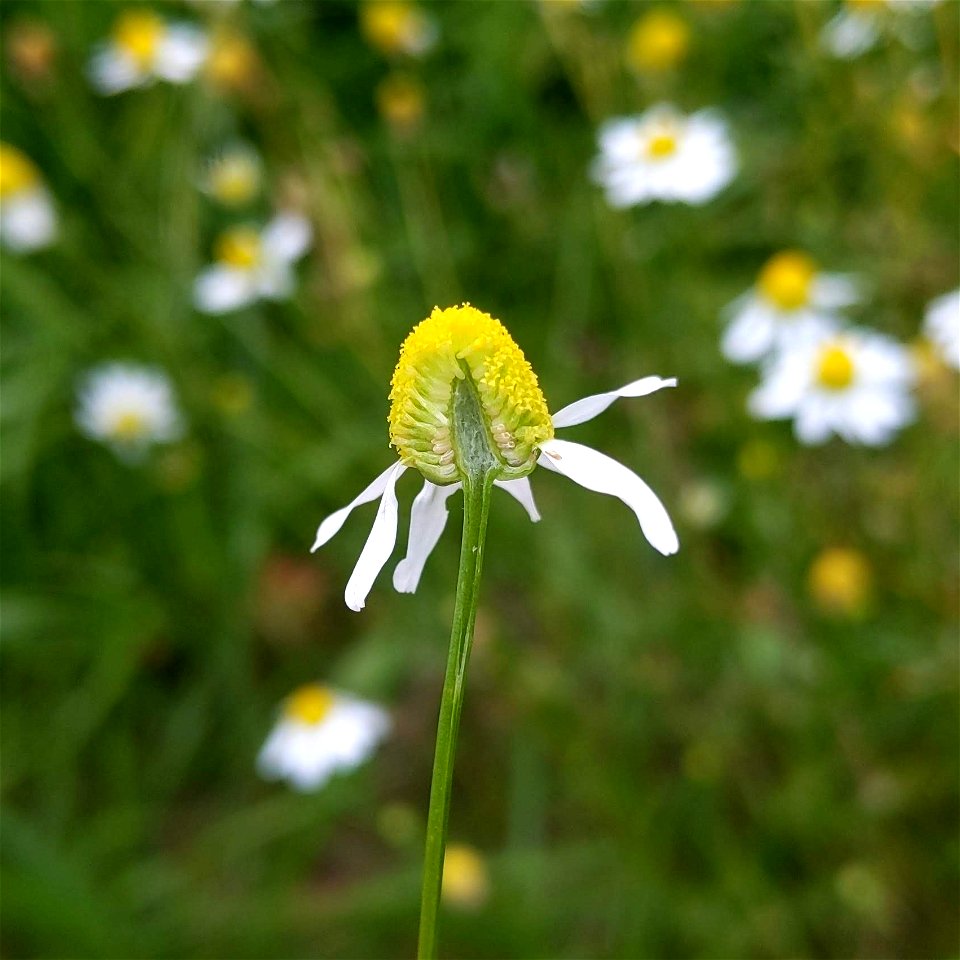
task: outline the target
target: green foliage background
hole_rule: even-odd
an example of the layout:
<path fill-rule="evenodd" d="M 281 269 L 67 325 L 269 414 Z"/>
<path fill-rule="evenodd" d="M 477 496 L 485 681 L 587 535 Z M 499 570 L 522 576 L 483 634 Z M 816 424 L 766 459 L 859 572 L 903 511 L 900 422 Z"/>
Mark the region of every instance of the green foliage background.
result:
<path fill-rule="evenodd" d="M 162 6 L 166 16 L 232 24 L 256 45 L 262 70 L 254 89 L 231 96 L 200 82 L 99 98 L 84 79 L 86 59 L 122 7 L 114 3 L 6 3 L 0 9 L 4 30 L 25 18 L 49 25 L 59 46 L 51 78 L 33 87 L 4 68 L 2 136 L 35 159 L 58 202 L 63 238 L 48 252 L 2 259 L 3 369 L 2 864 L 3 954 L 13 957 L 404 957 L 414 952 L 422 830 L 457 557 L 457 510 L 415 597 L 393 594 L 385 572 L 360 616 L 347 611 L 340 595 L 373 516 L 367 507 L 316 557 L 307 554 L 316 524 L 387 466 L 387 386 L 401 338 L 434 306 L 468 300 L 504 320 L 537 370 L 552 408 L 650 373 L 679 377 L 680 389 L 621 404 L 571 434 L 637 468 L 666 502 L 680 530 L 681 553 L 665 560 L 648 547 L 623 506 L 540 471 L 532 478 L 544 521 L 534 527 L 508 497 L 495 503 L 477 642 L 459 751 L 451 834 L 488 855 L 493 894 L 478 913 L 448 911 L 441 940 L 445 956 L 942 957 L 957 955 L 957 380 L 945 371 L 921 392 L 919 420 L 886 449 L 801 448 L 785 424 L 757 424 L 744 411 L 756 372 L 728 365 L 719 354 L 720 312 L 776 249 L 803 247 L 829 269 L 862 273 L 872 293 L 855 317 L 906 341 L 917 337 L 926 301 L 958 285 L 957 3 L 923 12 L 919 49 L 888 41 L 856 62 L 831 61 L 818 52 L 817 33 L 836 8 L 824 3 L 677 4 L 692 29 L 692 52 L 677 73 L 639 83 L 621 66 L 624 35 L 644 4 L 608 2 L 568 11 L 521 1 L 429 4 L 441 41 L 424 61 L 405 65 L 427 86 L 427 116 L 415 135 L 393 133 L 376 114 L 373 91 L 390 66 L 363 42 L 350 2 Z M 226 217 L 195 188 L 205 157 L 240 135 L 263 151 L 270 190 L 259 215 L 284 198 L 303 201 L 317 233 L 293 301 L 210 318 L 191 309 L 191 285 Z M 729 118 L 743 167 L 735 182 L 705 208 L 657 205 L 613 213 L 587 177 L 598 122 L 667 97 L 687 110 L 714 105 Z M 310 796 L 258 781 L 252 762 L 284 694 L 319 678 L 390 705 L 396 732 L 369 765 Z M 155 362 L 171 373 L 190 426 L 185 439 L 133 468 L 79 435 L 72 420 L 77 381 L 92 364 L 116 358 Z M 805 578 L 816 553 L 837 544 L 861 549 L 874 570 L 873 600 L 863 617 L 831 619 L 811 604 Z M 708 524 L 683 505 L 705 488 L 723 507 Z M 740 468 L 758 448 L 769 467 L 760 475 Z M 417 486 L 411 475 L 400 483 L 401 517 Z"/>

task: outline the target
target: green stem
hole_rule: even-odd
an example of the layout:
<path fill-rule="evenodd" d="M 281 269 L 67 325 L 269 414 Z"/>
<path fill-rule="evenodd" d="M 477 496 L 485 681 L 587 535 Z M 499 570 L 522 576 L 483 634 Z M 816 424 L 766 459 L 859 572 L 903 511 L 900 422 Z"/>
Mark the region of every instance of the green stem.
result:
<path fill-rule="evenodd" d="M 463 482 L 464 504 L 463 532 L 454 616 L 439 717 L 427 826 L 422 888 L 418 954 L 419 960 L 431 960 L 437 956 L 437 924 L 447 830 L 452 778 L 458 730 L 465 690 L 465 676 L 474 633 L 489 507 L 495 471 L 488 469 L 471 473 Z"/>

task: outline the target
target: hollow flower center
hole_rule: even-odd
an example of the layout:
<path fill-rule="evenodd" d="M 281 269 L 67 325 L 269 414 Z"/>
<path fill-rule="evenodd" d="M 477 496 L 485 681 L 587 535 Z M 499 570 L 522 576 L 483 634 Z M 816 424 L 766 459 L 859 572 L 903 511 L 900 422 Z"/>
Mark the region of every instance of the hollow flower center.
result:
<path fill-rule="evenodd" d="M 6 144 L 0 144 L 0 199 L 7 198 L 35 186 L 39 181 L 39 176 L 33 163 L 19 150 Z"/>
<path fill-rule="evenodd" d="M 655 160 L 660 160 L 665 159 L 675 154 L 678 148 L 678 141 L 677 137 L 674 133 L 667 131 L 661 131 L 650 137 L 646 144 L 645 150 L 648 157 Z"/>
<path fill-rule="evenodd" d="M 115 420 L 112 429 L 113 438 L 122 442 L 131 442 L 137 440 L 145 434 L 147 426 L 146 418 L 139 411 L 127 411 L 118 415 Z"/>
<path fill-rule="evenodd" d="M 467 454 L 466 445 L 475 443 L 474 433 L 458 435 L 458 423 L 462 423 L 454 408 L 457 400 L 460 410 L 470 409 L 464 389 L 475 399 L 484 433 L 483 440 L 501 478 L 510 479 L 526 476 L 535 466 L 538 446 L 554 435 L 547 405 L 532 368 L 504 326 L 493 317 L 467 304 L 444 309 L 434 308 L 431 316 L 415 327 L 404 341 L 392 381 L 389 425 L 391 442 L 403 463 L 415 467 L 433 483 L 447 484 L 462 480 L 464 472 L 458 459 Z"/>
<path fill-rule="evenodd" d="M 316 725 L 323 721 L 329 713 L 334 703 L 334 694 L 327 688 L 319 684 L 310 684 L 299 688 L 286 699 L 283 710 L 284 716 L 288 719 L 309 725 Z"/>
<path fill-rule="evenodd" d="M 762 270 L 758 282 L 759 289 L 763 297 L 782 310 L 795 310 L 808 304 L 816 268 L 812 259 L 804 253 L 793 251 L 786 251 L 775 255 L 769 260 Z"/>
<path fill-rule="evenodd" d="M 114 40 L 117 46 L 134 61 L 143 70 L 152 63 L 164 32 L 164 25 L 162 19 L 149 11 L 139 10 L 124 13 L 119 19 L 114 29 Z"/>
<path fill-rule="evenodd" d="M 256 266 L 260 259 L 261 249 L 260 238 L 257 232 L 251 228 L 239 227 L 227 231 L 220 236 L 215 246 L 215 257 L 220 263 L 242 270 L 249 270 Z"/>
<path fill-rule="evenodd" d="M 854 379 L 855 367 L 849 352 L 845 347 L 837 343 L 833 343 L 822 348 L 817 359 L 817 381 L 820 386 L 829 390 L 839 391 L 848 388 Z"/>

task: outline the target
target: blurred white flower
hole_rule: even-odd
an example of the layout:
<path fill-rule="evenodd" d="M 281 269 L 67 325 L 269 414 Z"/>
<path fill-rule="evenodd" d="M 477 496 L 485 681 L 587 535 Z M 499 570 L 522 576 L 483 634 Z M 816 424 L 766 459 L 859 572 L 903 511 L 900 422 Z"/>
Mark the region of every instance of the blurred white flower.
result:
<path fill-rule="evenodd" d="M 320 684 L 310 684 L 297 689 L 284 701 L 280 717 L 259 753 L 257 767 L 262 777 L 269 780 L 287 780 L 296 790 L 307 791 L 319 789 L 337 772 L 352 770 L 364 762 L 390 730 L 391 722 L 388 713 L 377 705 L 340 693 Z"/>
<path fill-rule="evenodd" d="M 309 248 L 312 238 L 311 226 L 306 218 L 296 213 L 281 213 L 260 230 L 250 227 L 235 227 L 222 234 L 215 245 L 216 263 L 202 271 L 195 282 L 194 304 L 201 312 L 217 314 L 241 308 L 261 298 L 278 300 L 291 296 L 295 283 L 293 265 Z"/>
<path fill-rule="evenodd" d="M 608 202 L 614 207 L 623 208 L 656 200 L 700 204 L 709 200 L 731 181 L 737 170 L 736 155 L 724 120 L 711 110 L 702 110 L 687 117 L 668 104 L 660 104 L 635 117 L 616 118 L 605 123 L 600 129 L 598 139 L 600 151 L 591 168 L 592 178 L 605 188 Z"/>
<path fill-rule="evenodd" d="M 5 143 L 0 143 L 0 242 L 9 249 L 16 252 L 27 252 L 47 246 L 55 239 L 57 231 L 57 218 L 51 196 L 33 162 L 17 148 Z"/>
<path fill-rule="evenodd" d="M 757 361 L 777 348 L 788 346 L 792 337 L 801 336 L 808 325 L 833 316 L 834 311 L 856 304 L 861 296 L 856 278 L 848 275 L 819 272 L 813 260 L 804 252 L 788 250 L 776 254 L 768 260 L 758 276 L 755 286 L 729 304 L 725 311 L 728 323 L 721 341 L 722 352 L 731 361 L 741 363 Z"/>
<path fill-rule="evenodd" d="M 367 0 L 360 6 L 360 23 L 361 31 L 368 42 L 387 55 L 403 54 L 416 57 L 422 56 L 435 45 L 439 33 L 436 21 L 414 4 L 403 0 Z"/>
<path fill-rule="evenodd" d="M 935 298 L 927 305 L 924 321 L 924 336 L 937 347 L 942 358 L 953 367 L 960 369 L 960 288 Z"/>
<path fill-rule="evenodd" d="M 81 432 L 92 439 L 109 445 L 124 459 L 134 459 L 145 451 L 151 444 L 169 442 L 178 438 L 182 432 L 182 426 L 170 381 L 164 373 L 156 368 L 120 363 L 109 363 L 96 368 L 87 375 L 79 390 L 75 420 Z"/>
<path fill-rule="evenodd" d="M 778 353 L 764 371 L 763 382 L 749 397 L 748 405 L 752 414 L 761 419 L 793 418 L 795 435 L 803 443 L 809 445 L 824 443 L 833 433 L 850 443 L 875 446 L 887 444 L 898 430 L 913 420 L 916 407 L 910 390 L 917 378 L 909 350 L 890 338 L 870 330 L 859 328 L 841 329 L 836 324 L 824 321 L 808 328 L 805 336 L 796 338 Z"/>
<path fill-rule="evenodd" d="M 245 144 L 235 144 L 225 149 L 207 162 L 200 184 L 202 191 L 224 206 L 235 207 L 247 204 L 257 196 L 261 187 L 262 165 L 260 157 L 253 148 Z"/>
<path fill-rule="evenodd" d="M 151 9 L 139 7 L 125 11 L 118 17 L 109 40 L 99 46 L 89 64 L 89 77 L 95 88 L 102 94 L 112 95 L 159 80 L 180 84 L 190 82 L 201 69 L 208 52 L 208 42 L 204 33 L 196 27 L 184 22 L 168 23 Z"/>
<path fill-rule="evenodd" d="M 835 57 L 843 59 L 854 59 L 873 47 L 886 30 L 909 42 L 910 37 L 908 25 L 903 22 L 903 15 L 913 13 L 933 6 L 939 0 L 845 0 L 841 10 L 824 25 L 820 35 L 820 44 L 824 50 Z"/>

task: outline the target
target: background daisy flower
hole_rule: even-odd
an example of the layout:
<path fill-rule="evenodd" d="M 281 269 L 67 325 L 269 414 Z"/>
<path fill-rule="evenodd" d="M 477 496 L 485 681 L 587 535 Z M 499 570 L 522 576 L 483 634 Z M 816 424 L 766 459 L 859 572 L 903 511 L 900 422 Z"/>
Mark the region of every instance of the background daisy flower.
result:
<path fill-rule="evenodd" d="M 194 302 L 197 309 L 204 313 L 218 314 L 241 308 L 261 299 L 283 299 L 291 295 L 295 285 L 293 264 L 305 254 L 311 245 L 312 231 L 309 221 L 300 214 L 288 212 L 278 215 L 261 230 L 248 226 L 234 227 L 224 232 L 217 240 L 214 248 L 216 263 L 202 271 L 195 281 Z"/>
<path fill-rule="evenodd" d="M 904 21 L 904 15 L 914 14 L 934 5 L 938 0 L 845 0 L 841 9 L 824 25 L 820 35 L 820 46 L 832 56 L 842 59 L 853 59 L 873 48 L 884 33 L 888 31 L 909 41 L 909 24 Z"/>
<path fill-rule="evenodd" d="M 262 170 L 262 162 L 256 151 L 246 144 L 235 144 L 227 148 L 209 160 L 201 178 L 201 190 L 216 201 L 225 207 L 238 207 L 250 203 L 258 194 L 261 188 Z"/>
<path fill-rule="evenodd" d="M 79 389 L 75 419 L 80 431 L 90 438 L 110 446 L 124 458 L 134 457 L 144 452 L 150 445 L 171 442 L 182 434 L 182 424 L 171 384 L 167 376 L 158 368 L 122 363 L 109 363 L 96 368 L 87 375 Z"/>
<path fill-rule="evenodd" d="M 285 780 L 297 790 L 308 791 L 321 788 L 338 772 L 352 770 L 367 760 L 392 727 L 389 714 L 379 706 L 315 683 L 301 687 L 288 696 L 282 705 L 279 718 L 257 757 L 257 767 L 262 778 L 270 780 Z"/>
<path fill-rule="evenodd" d="M 362 34 L 369 44 L 389 56 L 400 54 L 416 57 L 422 56 L 435 45 L 438 35 L 438 29 L 435 20 L 414 4 L 401 0 L 370 0 L 360 6 L 360 26 Z"/>
<path fill-rule="evenodd" d="M 16 252 L 27 252 L 47 246 L 57 237 L 57 218 L 52 198 L 33 162 L 17 148 L 5 143 L 0 143 L 0 242 L 9 249 Z"/>
<path fill-rule="evenodd" d="M 628 36 L 625 56 L 628 67 L 639 74 L 655 74 L 664 73 L 677 67 L 686 57 L 690 44 L 690 29 L 686 21 L 668 8 L 659 8 L 648 9 L 634 24 Z"/>
<path fill-rule="evenodd" d="M 915 379 L 915 369 L 908 350 L 887 336 L 865 329 L 841 329 L 834 324 L 822 323 L 806 337 L 796 339 L 782 349 L 765 370 L 762 383 L 748 398 L 750 413 L 761 419 L 793 418 L 795 434 L 803 444 L 821 444 L 834 434 L 850 443 L 877 446 L 889 443 L 897 431 L 912 421 L 916 412 L 911 390 Z"/>
<path fill-rule="evenodd" d="M 802 335 L 807 325 L 832 317 L 833 312 L 860 302 L 860 293 L 856 279 L 849 275 L 819 272 L 813 259 L 802 251 L 788 250 L 776 254 L 767 261 L 752 288 L 729 304 L 725 311 L 728 321 L 721 342 L 721 350 L 729 360 L 739 363 L 754 362 L 787 343 L 791 337 Z"/>
<path fill-rule="evenodd" d="M 923 330 L 925 337 L 936 346 L 940 355 L 945 362 L 960 370 L 960 289 L 936 297 L 928 305 L 925 312 Z"/>
<path fill-rule="evenodd" d="M 698 204 L 707 202 L 732 180 L 737 168 L 736 156 L 724 121 L 710 109 L 685 116 L 670 105 L 660 104 L 635 117 L 616 118 L 605 123 L 600 129 L 598 137 L 600 152 L 591 169 L 592 178 L 604 188 L 611 207 L 622 208 L 657 200 Z"/>
<path fill-rule="evenodd" d="M 116 21 L 110 39 L 98 48 L 89 64 L 89 76 L 95 88 L 102 94 L 111 95 L 161 80 L 179 84 L 189 82 L 197 75 L 207 55 L 208 43 L 205 34 L 195 26 L 184 22 L 169 23 L 149 8 L 138 7 L 124 11 Z"/>

